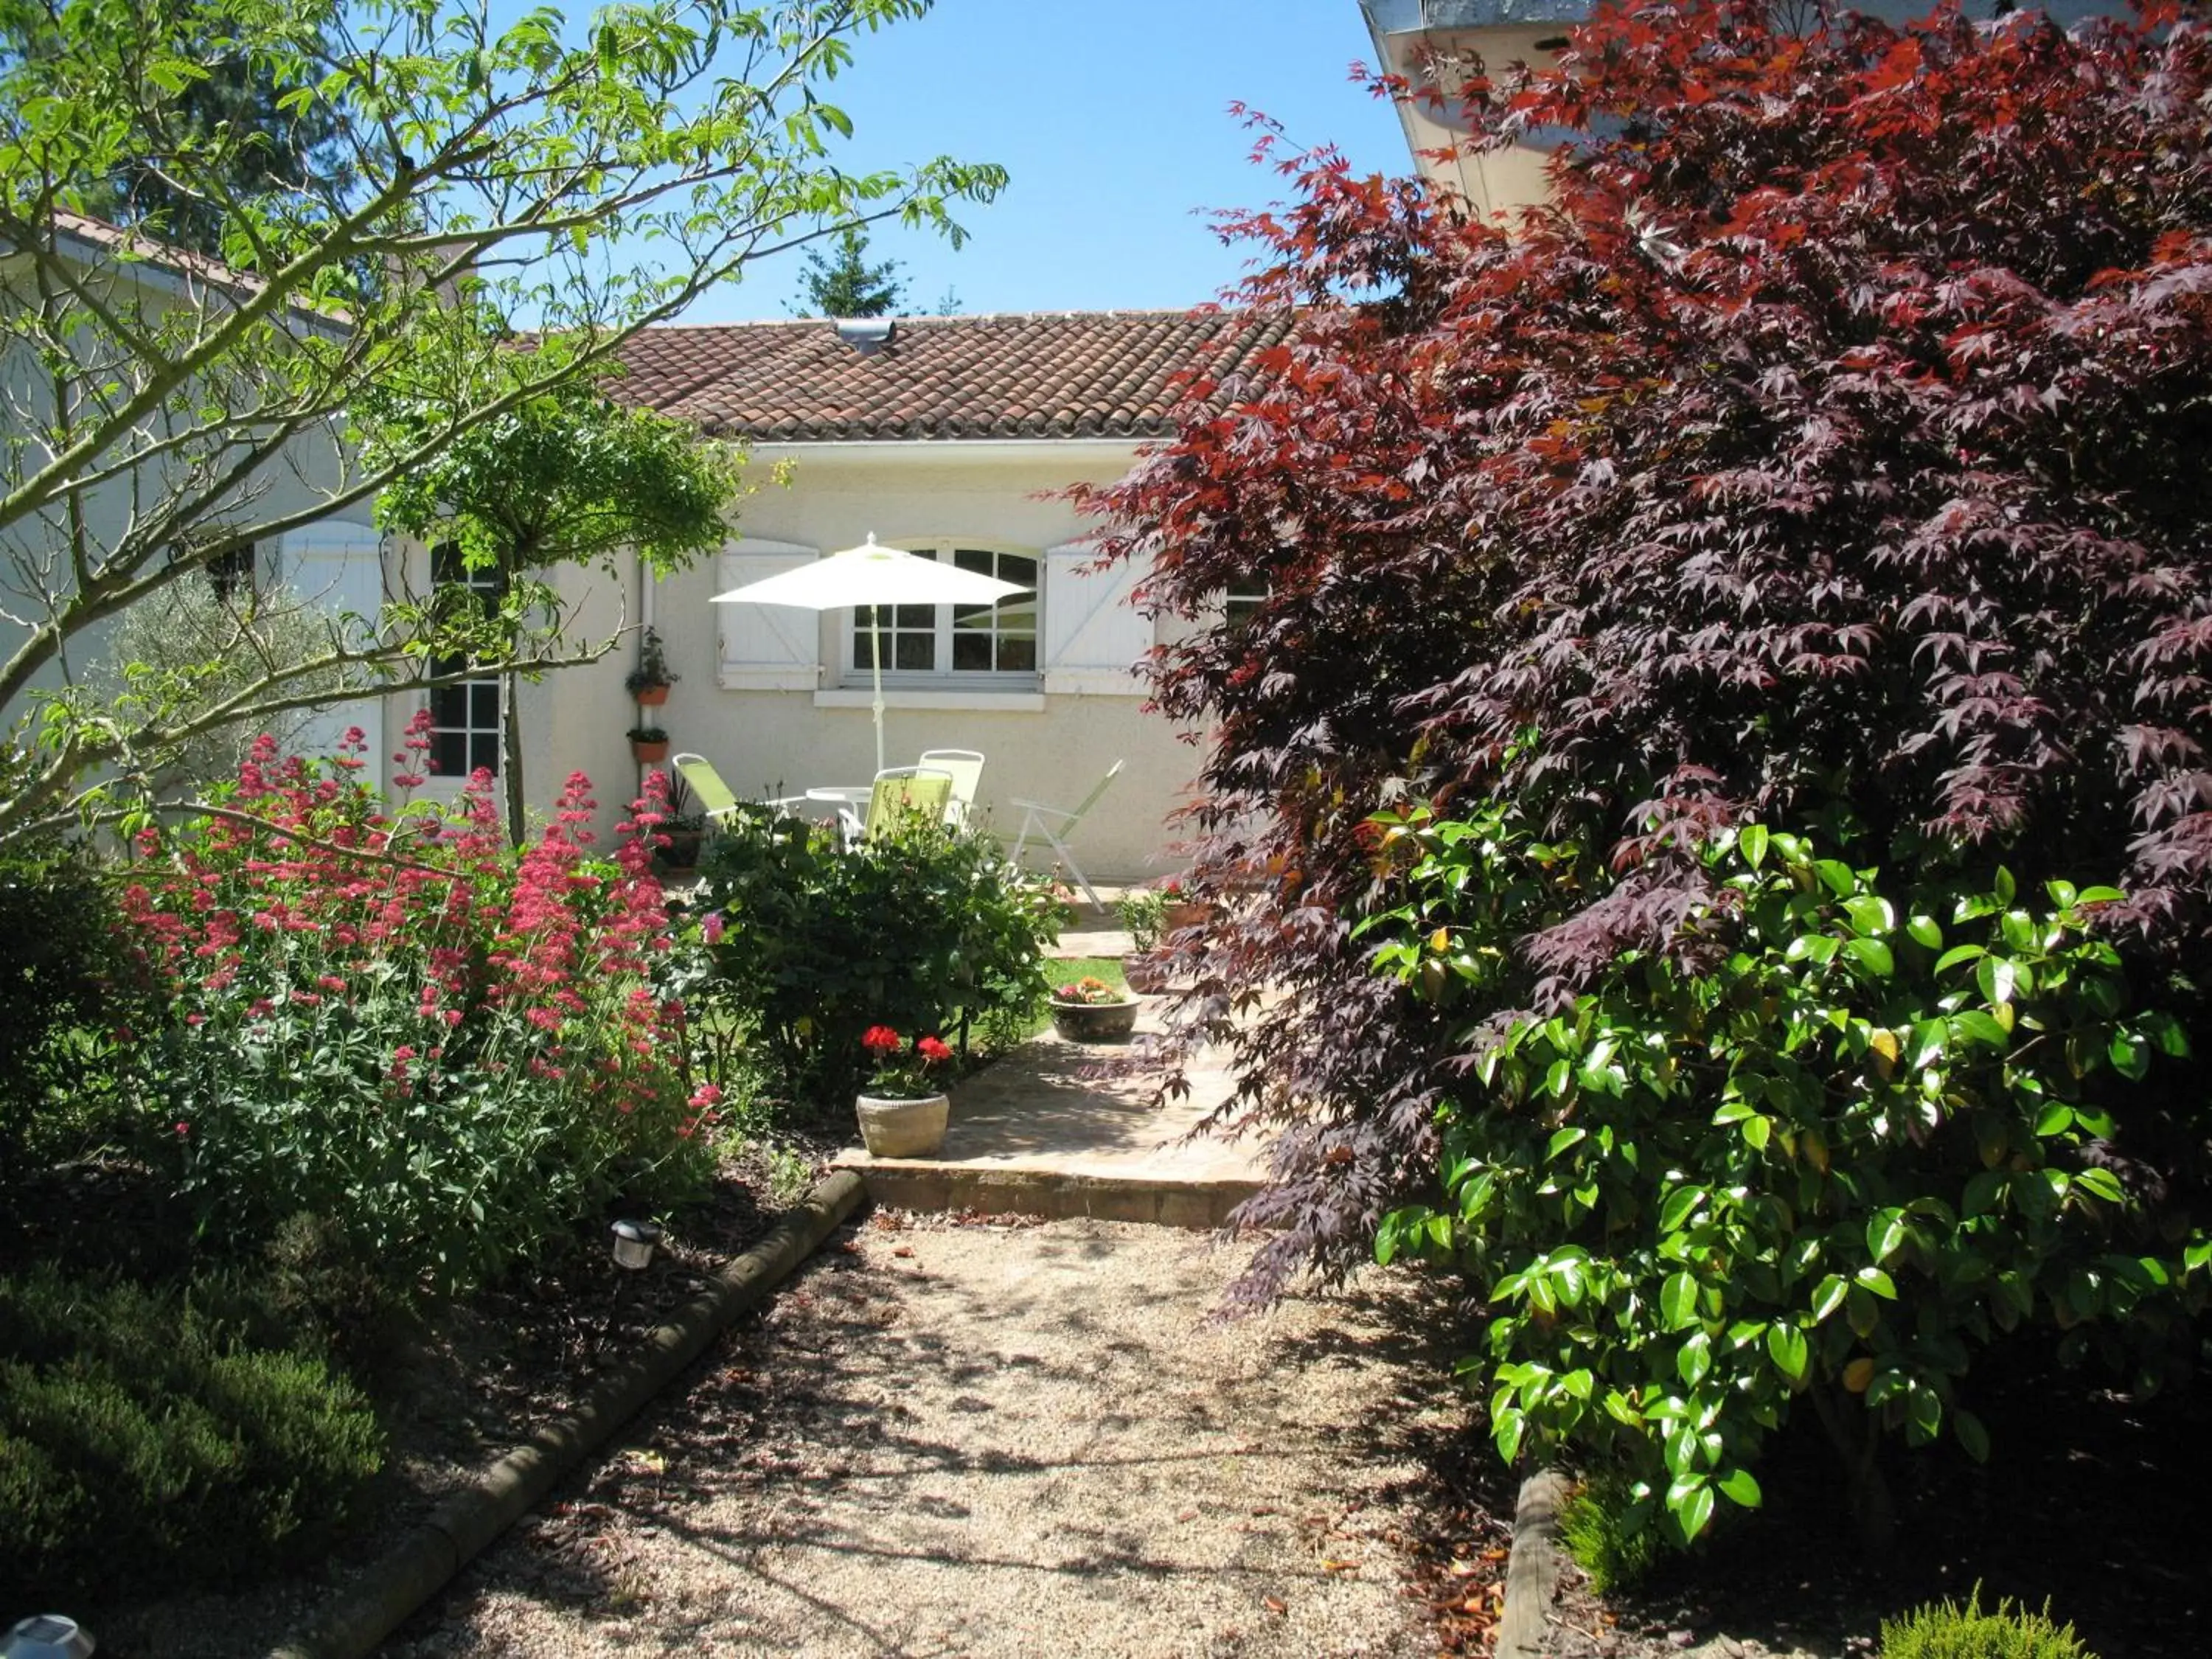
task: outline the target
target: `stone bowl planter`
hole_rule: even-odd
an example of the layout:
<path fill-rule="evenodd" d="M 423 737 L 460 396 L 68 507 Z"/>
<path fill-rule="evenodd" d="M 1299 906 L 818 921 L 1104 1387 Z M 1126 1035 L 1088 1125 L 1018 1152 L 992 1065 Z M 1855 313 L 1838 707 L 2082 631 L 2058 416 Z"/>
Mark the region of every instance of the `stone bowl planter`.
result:
<path fill-rule="evenodd" d="M 1083 1042 L 1124 1042 L 1131 1036 L 1140 1005 L 1137 998 L 1127 998 L 1119 1002 L 1097 1004 L 1052 1003 L 1051 1018 L 1055 1031 L 1065 1039 Z"/>
<path fill-rule="evenodd" d="M 857 1097 L 857 1115 L 866 1149 L 872 1158 L 922 1158 L 933 1156 L 940 1150 L 948 1123 L 949 1097 L 944 1094 L 913 1098 L 884 1098 L 862 1094 Z"/>

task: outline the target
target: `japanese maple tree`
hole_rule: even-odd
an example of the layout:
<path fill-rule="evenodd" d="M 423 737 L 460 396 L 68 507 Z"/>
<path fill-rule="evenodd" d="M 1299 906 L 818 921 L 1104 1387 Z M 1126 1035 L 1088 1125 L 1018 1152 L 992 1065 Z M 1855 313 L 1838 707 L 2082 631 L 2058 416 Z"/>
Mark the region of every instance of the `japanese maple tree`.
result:
<path fill-rule="evenodd" d="M 1285 162 L 1295 199 L 1227 222 L 1264 256 L 1237 302 L 1297 313 L 1293 332 L 1229 387 L 1193 374 L 1178 434 L 1118 483 L 1091 493 L 1106 558 L 1149 557 L 1148 605 L 1202 625 L 1154 654 L 1158 705 L 1206 732 L 1190 886 L 1205 898 L 1265 878 L 1274 897 L 1184 943 L 1199 985 L 1191 1032 L 1236 1042 L 1242 1091 L 1224 1113 L 1275 1126 L 1275 1182 L 1247 1214 L 1288 1224 L 1264 1249 L 1261 1280 L 1302 1261 L 1356 1261 L 1393 1201 L 1434 1176 L 1436 1104 L 1474 1046 L 1375 973 L 1352 926 L 1389 889 L 1370 816 L 1398 805 L 1508 802 L 1571 872 L 1495 976 L 1498 1007 L 1559 1006 L 1627 950 L 1678 951 L 1682 921 L 1717 902 L 1707 844 L 1743 822 L 1814 830 L 1861 864 L 2120 886 L 2128 900 L 2098 913 L 2144 983 L 2160 982 L 2201 1048 L 2207 1018 L 2186 978 L 2203 957 L 2212 842 L 2212 637 L 2205 463 L 2212 422 L 2212 49 L 2202 27 L 2164 5 L 2068 35 L 2032 13 L 1980 27 L 1947 10 L 1906 27 L 1845 16 L 1792 30 L 1762 5 L 1689 3 L 1602 11 L 1550 72 L 1497 71 L 1464 88 L 1479 146 L 1543 128 L 1579 135 L 1552 163 L 1552 199 L 1503 223 L 1462 216 L 1413 183 L 1358 178 L 1326 150 Z M 2121 1126 L 2125 1146 L 2183 1178 L 2203 1158 L 2201 1109 L 2152 1093 Z M 1224 1017 L 1267 984 L 1291 994 L 1235 1033 Z M 1222 595 L 1259 585 L 1267 598 L 1222 621 Z"/>

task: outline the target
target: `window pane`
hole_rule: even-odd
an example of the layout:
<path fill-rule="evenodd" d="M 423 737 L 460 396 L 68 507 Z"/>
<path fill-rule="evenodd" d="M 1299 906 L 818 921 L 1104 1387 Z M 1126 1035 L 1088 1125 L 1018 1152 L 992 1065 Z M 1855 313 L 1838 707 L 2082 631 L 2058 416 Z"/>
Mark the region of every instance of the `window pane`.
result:
<path fill-rule="evenodd" d="M 465 775 L 466 738 L 465 732 L 455 730 L 434 731 L 429 759 L 430 770 L 433 775 L 443 776 L 456 776 Z"/>
<path fill-rule="evenodd" d="M 498 744 L 496 733 L 479 732 L 472 735 L 471 740 L 471 771 L 479 769 L 487 770 L 496 775 L 498 769 Z"/>
<path fill-rule="evenodd" d="M 952 667 L 957 672 L 988 672 L 993 666 L 992 639 L 988 634 L 963 633 L 956 635 L 953 641 Z"/>
<path fill-rule="evenodd" d="M 1000 556 L 998 567 L 994 573 L 1002 579 L 1033 589 L 1037 582 L 1037 562 L 1033 557 L 1010 554 Z"/>
<path fill-rule="evenodd" d="M 470 724 L 479 728 L 495 728 L 500 721 L 500 688 L 496 683 L 477 682 L 470 686 Z"/>
<path fill-rule="evenodd" d="M 995 556 L 988 551 L 971 549 L 959 549 L 955 551 L 953 562 L 957 568 L 988 574 L 996 574 Z"/>
<path fill-rule="evenodd" d="M 1000 672 L 1030 673 L 1036 671 L 1036 641 L 1032 635 L 1002 637 L 999 644 L 997 667 Z"/>
<path fill-rule="evenodd" d="M 430 693 L 430 708 L 434 728 L 459 728 L 467 726 L 469 686 L 464 684 L 437 687 Z"/>
<path fill-rule="evenodd" d="M 933 635 L 901 633 L 896 638 L 895 652 L 888 653 L 891 657 L 890 666 L 904 671 L 928 671 L 934 667 L 934 639 Z"/>
<path fill-rule="evenodd" d="M 934 607 L 927 605 L 902 605 L 891 608 L 891 614 L 885 618 L 885 625 L 902 630 L 933 630 L 935 620 Z"/>

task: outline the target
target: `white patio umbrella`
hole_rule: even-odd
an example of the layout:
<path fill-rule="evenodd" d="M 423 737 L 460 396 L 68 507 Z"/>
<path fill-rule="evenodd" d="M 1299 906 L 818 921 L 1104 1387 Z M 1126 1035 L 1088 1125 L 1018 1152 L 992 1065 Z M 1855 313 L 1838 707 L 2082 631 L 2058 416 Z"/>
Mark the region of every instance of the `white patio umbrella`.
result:
<path fill-rule="evenodd" d="M 1018 584 L 916 556 L 903 550 L 878 544 L 872 532 L 864 545 L 837 551 L 807 565 L 714 596 L 714 602 L 776 605 L 818 611 L 865 606 L 869 608 L 877 771 L 884 770 L 884 704 L 881 675 L 879 617 L 881 607 L 904 605 L 988 605 L 1026 590 Z"/>

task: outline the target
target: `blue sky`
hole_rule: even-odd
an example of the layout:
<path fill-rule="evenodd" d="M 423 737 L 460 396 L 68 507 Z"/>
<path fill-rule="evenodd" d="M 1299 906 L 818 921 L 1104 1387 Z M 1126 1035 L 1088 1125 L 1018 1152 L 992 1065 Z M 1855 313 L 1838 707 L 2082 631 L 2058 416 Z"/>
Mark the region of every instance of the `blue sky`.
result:
<path fill-rule="evenodd" d="M 1207 301 L 1238 276 L 1247 253 L 1222 246 L 1203 210 L 1256 205 L 1281 198 L 1285 180 L 1248 161 L 1253 137 L 1227 111 L 1238 100 L 1280 120 L 1298 144 L 1335 143 L 1359 171 L 1407 172 L 1410 164 L 1394 112 L 1346 78 L 1350 64 L 1373 55 L 1355 0 L 941 0 L 928 16 L 858 40 L 854 64 L 827 92 L 855 121 L 854 141 L 839 164 L 869 168 L 945 154 L 1006 165 L 1012 182 L 996 204 L 963 215 L 972 240 L 956 254 L 934 237 L 886 227 L 871 239 L 870 257 L 900 259 L 908 310 L 932 310 L 950 287 L 964 313 L 1182 307 Z M 686 320 L 709 322 L 784 316 L 797 294 L 800 259 L 793 254 L 757 267 L 743 284 L 706 297 Z"/>

